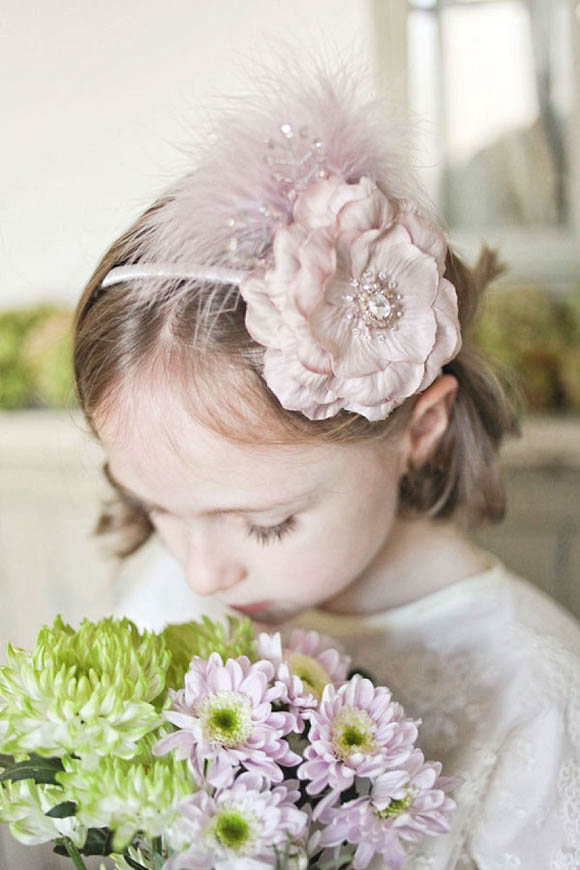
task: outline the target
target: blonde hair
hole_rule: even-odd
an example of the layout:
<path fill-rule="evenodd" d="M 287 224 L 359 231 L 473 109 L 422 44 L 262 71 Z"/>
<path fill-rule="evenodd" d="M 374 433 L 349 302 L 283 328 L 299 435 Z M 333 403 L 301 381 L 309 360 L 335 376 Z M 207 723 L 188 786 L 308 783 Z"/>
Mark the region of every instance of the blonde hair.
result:
<path fill-rule="evenodd" d="M 301 414 L 284 409 L 265 384 L 261 374 L 264 349 L 251 338 L 245 327 L 245 304 L 234 287 L 223 287 L 223 294 L 238 301 L 225 309 L 215 287 L 202 286 L 190 294 L 176 293 L 173 299 L 142 299 L 129 282 L 102 289 L 101 282 L 111 268 L 132 261 L 147 219 L 161 203 L 155 204 L 111 247 L 95 270 L 76 308 L 74 332 L 74 373 L 79 404 L 94 435 L 99 438 L 96 420 L 103 422 L 120 399 L 122 386 L 132 381 L 160 377 L 178 389 L 191 410 L 208 428 L 236 443 L 298 444 L 303 443 L 351 444 L 390 439 L 405 430 L 418 396 L 410 397 L 385 420 L 371 423 L 362 416 L 343 411 L 328 420 L 312 421 Z M 448 427 L 427 465 L 411 470 L 400 480 L 399 512 L 401 516 L 449 518 L 461 509 L 469 525 L 502 520 L 505 510 L 505 491 L 496 455 L 504 436 L 520 434 L 515 409 L 486 359 L 470 345 L 470 331 L 486 286 L 505 269 L 494 252 L 484 245 L 474 269 L 470 269 L 449 249 L 445 275 L 456 286 L 464 348 L 443 370 L 458 380 L 459 388 Z M 115 553 L 122 558 L 136 551 L 152 535 L 153 527 L 142 507 L 116 485 L 105 464 L 103 471 L 116 491 L 116 499 L 104 507 L 95 533 L 119 532 L 122 539 Z M 220 409 L 216 415 L 214 395 L 220 395 Z M 207 299 L 215 300 L 216 311 L 208 310 Z M 224 378 L 223 389 L 216 389 L 216 379 Z M 240 390 L 246 401 L 239 402 Z"/>

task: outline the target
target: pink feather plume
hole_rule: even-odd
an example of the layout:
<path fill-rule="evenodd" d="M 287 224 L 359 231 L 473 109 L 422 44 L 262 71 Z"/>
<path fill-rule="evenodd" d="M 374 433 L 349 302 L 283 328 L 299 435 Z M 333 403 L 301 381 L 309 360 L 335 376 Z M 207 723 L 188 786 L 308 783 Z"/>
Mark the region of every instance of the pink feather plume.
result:
<path fill-rule="evenodd" d="M 281 167 L 272 163 L 294 148 L 294 155 L 313 153 L 304 164 L 290 167 L 299 188 L 309 170 L 322 167 L 354 183 L 364 176 L 371 178 L 390 199 L 412 199 L 427 216 L 434 211 L 413 170 L 413 127 L 396 108 L 376 96 L 376 83 L 361 63 L 355 60 L 329 62 L 313 61 L 309 69 L 290 56 L 278 66 L 278 73 L 260 66 L 252 75 L 253 94 L 223 99 L 209 131 L 204 132 L 190 150 L 192 170 L 174 183 L 147 216 L 133 262 L 173 264 L 186 270 L 193 265 L 239 268 L 241 262 L 267 256 L 277 226 L 292 221 L 293 202 L 288 195 L 289 186 L 272 177 Z M 166 291 L 187 292 L 196 281 L 177 282 L 162 277 L 140 283 L 139 292 L 150 298 Z M 289 123 L 294 135 L 289 139 L 280 129 Z M 325 156 L 323 163 L 317 164 L 315 155 L 321 150 Z"/>

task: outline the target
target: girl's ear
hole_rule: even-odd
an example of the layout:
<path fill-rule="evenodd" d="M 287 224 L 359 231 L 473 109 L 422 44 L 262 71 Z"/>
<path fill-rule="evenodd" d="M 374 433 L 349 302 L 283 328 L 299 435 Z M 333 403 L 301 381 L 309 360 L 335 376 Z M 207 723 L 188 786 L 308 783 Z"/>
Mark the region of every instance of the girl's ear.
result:
<path fill-rule="evenodd" d="M 417 469 L 423 466 L 435 453 L 440 440 L 448 427 L 458 388 L 458 381 L 453 375 L 442 375 L 427 389 L 420 395 L 415 404 L 406 432 L 407 447 L 406 454 L 406 470 Z"/>

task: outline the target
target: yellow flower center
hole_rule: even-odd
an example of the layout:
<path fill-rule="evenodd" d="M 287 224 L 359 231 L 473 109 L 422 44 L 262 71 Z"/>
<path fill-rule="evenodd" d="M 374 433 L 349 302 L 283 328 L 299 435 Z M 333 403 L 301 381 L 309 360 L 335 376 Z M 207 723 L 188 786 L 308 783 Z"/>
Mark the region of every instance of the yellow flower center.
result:
<path fill-rule="evenodd" d="M 204 733 L 209 740 L 227 747 L 234 747 L 243 744 L 249 737 L 252 729 L 251 706 L 249 699 L 244 695 L 228 690 L 223 690 L 205 698 L 198 710 Z"/>
<path fill-rule="evenodd" d="M 251 840 L 254 833 L 251 821 L 254 819 L 248 819 L 239 811 L 235 809 L 226 809 L 219 814 L 214 825 L 213 832 L 216 838 L 222 845 L 231 850 L 237 852 L 241 851 L 248 843 Z"/>
<path fill-rule="evenodd" d="M 414 794 L 410 792 L 402 799 L 392 800 L 387 807 L 382 810 L 374 809 L 374 812 L 379 818 L 384 819 L 390 818 L 401 814 L 407 810 L 412 805 L 414 798 Z"/>
<path fill-rule="evenodd" d="M 324 688 L 331 681 L 329 675 L 325 668 L 315 659 L 309 656 L 296 652 L 291 652 L 286 656 L 286 660 L 293 674 L 301 679 L 307 689 L 311 691 L 319 701 L 322 696 Z"/>
<path fill-rule="evenodd" d="M 346 762 L 354 752 L 360 752 L 364 754 L 369 754 L 375 751 L 376 746 L 374 738 L 375 723 L 366 711 L 355 708 L 345 710 L 337 716 L 334 724 L 332 742 L 335 753 L 341 760 Z"/>

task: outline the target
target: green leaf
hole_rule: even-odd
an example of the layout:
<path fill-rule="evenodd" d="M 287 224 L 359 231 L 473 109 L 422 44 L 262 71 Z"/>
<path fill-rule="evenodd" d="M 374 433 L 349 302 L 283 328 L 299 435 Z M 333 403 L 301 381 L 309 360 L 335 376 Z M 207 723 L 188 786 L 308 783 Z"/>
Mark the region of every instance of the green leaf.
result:
<path fill-rule="evenodd" d="M 0 753 L 0 773 L 2 773 L 9 769 L 12 769 L 15 763 L 14 757 L 6 754 Z"/>
<path fill-rule="evenodd" d="M 112 846 L 112 832 L 107 828 L 90 828 L 88 831 L 87 839 L 83 847 L 80 851 L 85 855 L 94 855 L 105 856 L 109 854 L 113 851 Z"/>
<path fill-rule="evenodd" d="M 73 801 L 63 801 L 44 814 L 49 817 L 61 819 L 70 817 L 76 815 L 77 804 Z"/>
<path fill-rule="evenodd" d="M 45 758 L 32 754 L 29 759 L 21 762 L 15 762 L 12 758 L 10 766 L 6 765 L 6 769 L 0 774 L 0 782 L 24 780 L 25 779 L 31 779 L 40 784 L 58 784 L 55 778 L 55 774 L 63 770 L 63 766 L 60 758 L 55 757 L 51 758 Z M 12 757 L 9 756 L 2 756 L 3 759 Z M 1 765 L 4 767 L 4 760 Z"/>
<path fill-rule="evenodd" d="M 89 828 L 85 845 L 78 851 L 85 856 L 95 855 L 100 856 L 108 856 L 112 851 L 112 832 L 107 828 Z M 67 856 L 68 852 L 63 844 L 57 841 L 53 849 L 56 854 Z"/>
<path fill-rule="evenodd" d="M 144 866 L 133 859 L 129 855 L 126 851 L 123 854 L 124 859 L 131 868 L 134 868 L 134 870 L 147 870 Z"/>

